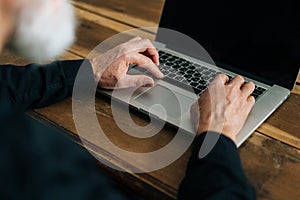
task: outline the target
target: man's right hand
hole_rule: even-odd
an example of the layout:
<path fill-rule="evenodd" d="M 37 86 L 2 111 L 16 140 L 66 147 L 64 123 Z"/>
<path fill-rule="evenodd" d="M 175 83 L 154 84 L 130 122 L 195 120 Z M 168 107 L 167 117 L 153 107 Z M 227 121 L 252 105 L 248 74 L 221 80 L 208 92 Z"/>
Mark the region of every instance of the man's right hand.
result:
<path fill-rule="evenodd" d="M 200 134 L 207 131 L 213 131 L 221 133 L 233 140 L 236 143 L 236 137 L 239 132 L 242 128 L 247 118 L 249 113 L 253 106 L 255 102 L 255 98 L 251 95 L 254 90 L 255 86 L 252 82 L 245 82 L 242 76 L 237 76 L 229 82 L 229 78 L 224 74 L 219 74 L 211 83 L 206 91 L 202 93 L 198 101 L 193 104 L 191 108 L 191 113 L 192 119 L 194 123 L 197 128 L 197 133 Z"/>

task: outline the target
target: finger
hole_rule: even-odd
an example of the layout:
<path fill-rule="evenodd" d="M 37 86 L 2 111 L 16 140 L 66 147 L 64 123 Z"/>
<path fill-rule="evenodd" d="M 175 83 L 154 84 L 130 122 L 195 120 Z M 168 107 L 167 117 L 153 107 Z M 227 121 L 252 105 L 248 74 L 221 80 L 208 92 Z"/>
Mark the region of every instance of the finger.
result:
<path fill-rule="evenodd" d="M 119 80 L 115 87 L 116 89 L 121 88 L 136 87 L 143 86 L 152 87 L 154 85 L 154 81 L 151 77 L 144 75 L 125 75 Z"/>
<path fill-rule="evenodd" d="M 143 53 L 147 56 L 157 65 L 159 65 L 159 55 L 156 49 L 152 43 L 149 39 L 141 39 L 139 40 L 137 39 L 130 42 L 131 48 L 133 50 L 136 52 Z"/>
<path fill-rule="evenodd" d="M 218 74 L 214 79 L 212 82 L 213 83 L 219 83 L 224 85 L 228 82 L 229 78 L 226 74 Z"/>
<path fill-rule="evenodd" d="M 255 99 L 254 96 L 250 96 L 247 98 L 248 104 L 249 102 L 251 106 L 252 104 L 252 107 L 255 103 Z"/>
<path fill-rule="evenodd" d="M 145 56 L 141 54 L 137 53 L 131 53 L 126 55 L 128 60 L 129 64 L 135 64 L 142 68 L 146 69 L 148 71 L 152 74 L 157 78 L 163 78 L 164 76 L 162 72 L 159 69 L 153 62 L 152 60 Z"/>
<path fill-rule="evenodd" d="M 236 85 L 240 87 L 245 83 L 245 81 L 243 77 L 239 75 L 235 76 L 229 83 L 229 85 Z"/>
<path fill-rule="evenodd" d="M 255 103 L 255 98 L 253 96 L 249 96 L 247 99 L 247 108 L 248 114 L 250 112 Z"/>
<path fill-rule="evenodd" d="M 151 59 L 158 67 L 159 63 L 159 56 L 158 51 L 154 48 L 148 48 L 145 52 L 141 53 L 150 58 L 151 58 Z"/>
<path fill-rule="evenodd" d="M 251 95 L 253 92 L 255 88 L 255 86 L 253 82 L 248 82 L 244 84 L 243 84 L 241 88 L 241 92 L 247 97 Z"/>

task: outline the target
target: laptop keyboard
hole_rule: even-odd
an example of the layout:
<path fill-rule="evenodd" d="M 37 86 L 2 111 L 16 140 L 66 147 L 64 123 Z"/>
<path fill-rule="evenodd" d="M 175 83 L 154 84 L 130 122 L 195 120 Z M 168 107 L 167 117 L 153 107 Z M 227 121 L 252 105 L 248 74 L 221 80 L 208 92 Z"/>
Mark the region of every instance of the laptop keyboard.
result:
<path fill-rule="evenodd" d="M 199 96 L 207 87 L 212 80 L 221 72 L 215 70 L 179 57 L 170 53 L 165 51 L 159 50 L 159 57 L 160 65 L 159 67 L 161 71 L 165 76 L 163 80 L 184 89 L 193 89 L 195 93 Z M 264 88 L 255 85 L 255 89 L 252 94 L 256 99 L 265 92 Z M 150 75 L 150 72 L 143 71 L 148 75 Z M 233 78 L 231 75 L 228 75 L 230 80 Z"/>

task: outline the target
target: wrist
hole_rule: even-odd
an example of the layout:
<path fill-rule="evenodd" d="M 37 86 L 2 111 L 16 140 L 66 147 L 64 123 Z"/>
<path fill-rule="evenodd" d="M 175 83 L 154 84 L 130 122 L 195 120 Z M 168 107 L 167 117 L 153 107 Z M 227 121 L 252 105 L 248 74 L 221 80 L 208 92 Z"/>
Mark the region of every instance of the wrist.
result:
<path fill-rule="evenodd" d="M 233 134 L 232 132 L 224 130 L 224 129 L 216 127 L 204 126 L 202 126 L 198 128 L 197 133 L 198 136 L 204 133 L 209 132 L 214 132 L 219 133 L 225 136 L 230 139 L 235 143 L 236 143 L 236 134 Z"/>

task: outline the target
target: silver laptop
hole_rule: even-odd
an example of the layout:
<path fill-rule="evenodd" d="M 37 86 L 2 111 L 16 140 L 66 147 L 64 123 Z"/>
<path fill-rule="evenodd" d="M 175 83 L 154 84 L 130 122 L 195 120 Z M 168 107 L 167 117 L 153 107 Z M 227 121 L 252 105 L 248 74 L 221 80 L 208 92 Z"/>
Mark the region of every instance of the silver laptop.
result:
<path fill-rule="evenodd" d="M 200 2 L 192 0 L 181 0 L 175 1 L 165 0 L 159 26 L 154 43 L 160 54 L 160 69 L 165 74 L 165 78 L 156 81 L 155 86 L 150 88 L 142 87 L 132 92 L 128 89 L 120 90 L 112 95 L 113 91 L 98 89 L 98 91 L 110 96 L 119 101 L 127 104 L 139 111 L 163 121 L 172 126 L 177 127 L 189 133 L 195 134 L 195 128 L 191 122 L 190 113 L 190 107 L 197 99 L 218 73 L 226 73 L 231 79 L 238 74 L 243 76 L 246 81 L 253 81 L 256 86 L 253 96 L 257 99 L 243 128 L 237 136 L 237 146 L 239 147 L 288 97 L 295 84 L 299 70 L 300 58 L 300 45 L 299 24 L 296 20 L 298 15 L 288 0 L 277 5 L 274 1 L 252 1 L 246 7 L 243 3 L 237 4 L 230 0 L 213 0 Z M 170 35 L 166 30 L 174 30 L 188 36 L 201 45 L 202 49 L 194 46 L 179 35 Z M 133 66 L 128 73 L 133 74 L 145 73 L 151 75 L 137 66 Z"/>

